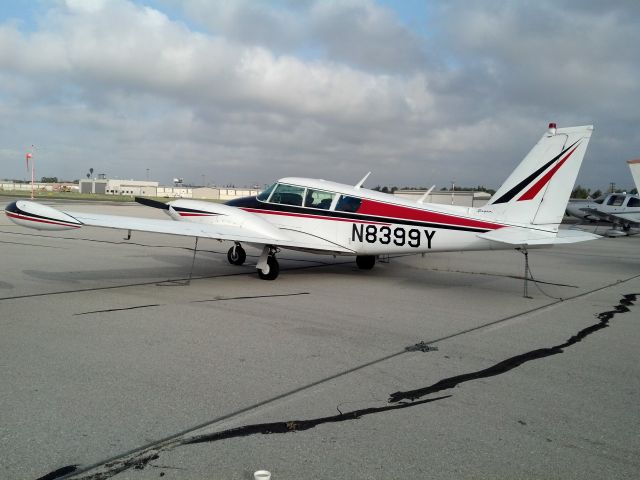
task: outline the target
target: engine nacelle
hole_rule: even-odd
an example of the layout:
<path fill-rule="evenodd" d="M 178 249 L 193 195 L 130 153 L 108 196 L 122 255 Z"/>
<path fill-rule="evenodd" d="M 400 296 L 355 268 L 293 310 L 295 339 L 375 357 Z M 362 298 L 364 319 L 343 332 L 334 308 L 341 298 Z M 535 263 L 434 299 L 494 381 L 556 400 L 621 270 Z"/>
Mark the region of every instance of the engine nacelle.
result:
<path fill-rule="evenodd" d="M 11 203 L 5 207 L 5 214 L 16 224 L 30 228 L 40 230 L 54 230 L 52 231 L 80 228 L 83 224 L 71 216 L 52 207 L 34 202 L 18 200 L 18 201 Z"/>
<path fill-rule="evenodd" d="M 204 201 L 180 199 L 175 201 L 169 202 L 169 208 L 167 212 L 172 219 L 180 221 L 186 221 L 198 223 L 226 225 L 244 228 L 268 237 L 278 238 L 282 238 L 283 234 L 277 227 L 253 213 L 245 211 L 239 208 L 219 203 L 203 202 Z"/>

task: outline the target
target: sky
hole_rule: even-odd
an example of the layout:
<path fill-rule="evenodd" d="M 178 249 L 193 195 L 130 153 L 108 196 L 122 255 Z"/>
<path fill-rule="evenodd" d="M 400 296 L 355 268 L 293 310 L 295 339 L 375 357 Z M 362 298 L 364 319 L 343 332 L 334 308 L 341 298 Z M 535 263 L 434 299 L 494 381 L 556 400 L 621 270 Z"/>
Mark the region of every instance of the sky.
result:
<path fill-rule="evenodd" d="M 0 5 L 0 178 L 28 179 L 24 158 L 32 145 L 37 175 L 71 180 L 85 177 L 90 168 L 111 178 L 153 179 L 167 185 L 177 176 L 192 184 L 229 185 L 263 185 L 285 176 L 313 177 L 355 184 L 371 170 L 366 186 L 443 186 L 456 185 L 498 187 L 546 130 L 549 121 L 561 126 L 596 125 L 577 183 L 593 189 L 606 189 L 612 181 L 621 189 L 634 187 L 626 160 L 640 157 L 640 3 L 635 0 L 539 0 L 531 3 L 512 0 L 146 0 L 3 0 Z"/>

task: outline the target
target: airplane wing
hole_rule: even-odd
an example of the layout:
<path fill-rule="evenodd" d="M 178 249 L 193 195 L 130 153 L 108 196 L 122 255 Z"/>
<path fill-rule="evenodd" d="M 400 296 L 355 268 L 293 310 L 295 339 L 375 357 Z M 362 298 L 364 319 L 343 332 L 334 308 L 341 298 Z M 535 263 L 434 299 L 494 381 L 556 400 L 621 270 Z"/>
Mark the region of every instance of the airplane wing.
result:
<path fill-rule="evenodd" d="M 606 221 L 613 223 L 619 223 L 621 222 L 636 225 L 640 224 L 640 219 L 638 213 L 604 213 L 592 208 L 583 208 L 581 210 L 601 220 Z"/>
<path fill-rule="evenodd" d="M 507 227 L 476 235 L 477 237 L 496 242 L 516 246 L 542 246 L 574 243 L 602 238 L 601 236 L 578 230 L 560 230 L 556 233 L 516 227 Z"/>
<path fill-rule="evenodd" d="M 299 231 L 295 237 L 261 219 L 254 214 L 223 205 L 216 205 L 215 208 L 226 213 L 215 214 L 221 217 L 237 216 L 224 224 L 224 219 L 218 223 L 203 223 L 192 221 L 179 221 L 81 212 L 63 211 L 38 203 L 26 201 L 17 201 L 7 206 L 5 212 L 14 222 L 31 228 L 53 230 L 60 230 L 88 226 L 205 238 L 245 243 L 258 246 L 269 245 L 286 248 L 341 253 L 354 253 L 351 250 L 322 238 L 310 235 L 301 235 Z"/>
<path fill-rule="evenodd" d="M 611 216 L 625 222 L 635 226 L 640 225 L 640 214 L 638 213 L 627 213 L 629 214 L 621 213 L 617 213 L 619 214 L 611 215 Z"/>

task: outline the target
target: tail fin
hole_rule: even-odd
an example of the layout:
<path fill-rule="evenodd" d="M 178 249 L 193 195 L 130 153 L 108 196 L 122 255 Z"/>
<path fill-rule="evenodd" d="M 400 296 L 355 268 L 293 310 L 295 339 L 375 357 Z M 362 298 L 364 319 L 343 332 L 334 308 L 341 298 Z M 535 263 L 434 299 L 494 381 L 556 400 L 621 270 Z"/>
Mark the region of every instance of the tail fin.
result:
<path fill-rule="evenodd" d="M 629 166 L 632 176 L 634 180 L 635 186 L 639 193 L 640 195 L 640 159 L 635 159 L 637 160 L 628 160 L 627 162 Z"/>
<path fill-rule="evenodd" d="M 563 128 L 558 128 L 552 123 L 547 131 L 515 170 L 482 209 L 492 211 L 497 218 L 503 221 L 521 224 L 538 225 L 542 228 L 556 231 L 561 221 L 593 130 L 593 125 Z"/>

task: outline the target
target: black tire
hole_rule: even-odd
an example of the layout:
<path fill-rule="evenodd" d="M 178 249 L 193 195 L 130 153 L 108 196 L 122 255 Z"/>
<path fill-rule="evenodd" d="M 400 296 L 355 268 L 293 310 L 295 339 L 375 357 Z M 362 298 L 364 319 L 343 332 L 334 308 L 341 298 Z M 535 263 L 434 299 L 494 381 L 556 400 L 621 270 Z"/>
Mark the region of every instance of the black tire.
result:
<path fill-rule="evenodd" d="M 227 254 L 227 258 L 230 264 L 237 265 L 243 265 L 246 259 L 246 253 L 244 249 L 239 245 L 235 247 L 230 248 Z"/>
<path fill-rule="evenodd" d="M 265 280 L 273 280 L 277 278 L 279 274 L 279 264 L 276 258 L 272 255 L 267 258 L 268 269 L 268 273 L 264 273 L 262 269 L 258 269 L 258 274 L 260 279 Z"/>
<path fill-rule="evenodd" d="M 376 261 L 376 257 L 371 255 L 366 255 L 368 256 L 357 256 L 356 259 L 356 263 L 358 267 L 359 268 L 365 270 L 371 270 L 374 266 Z"/>

